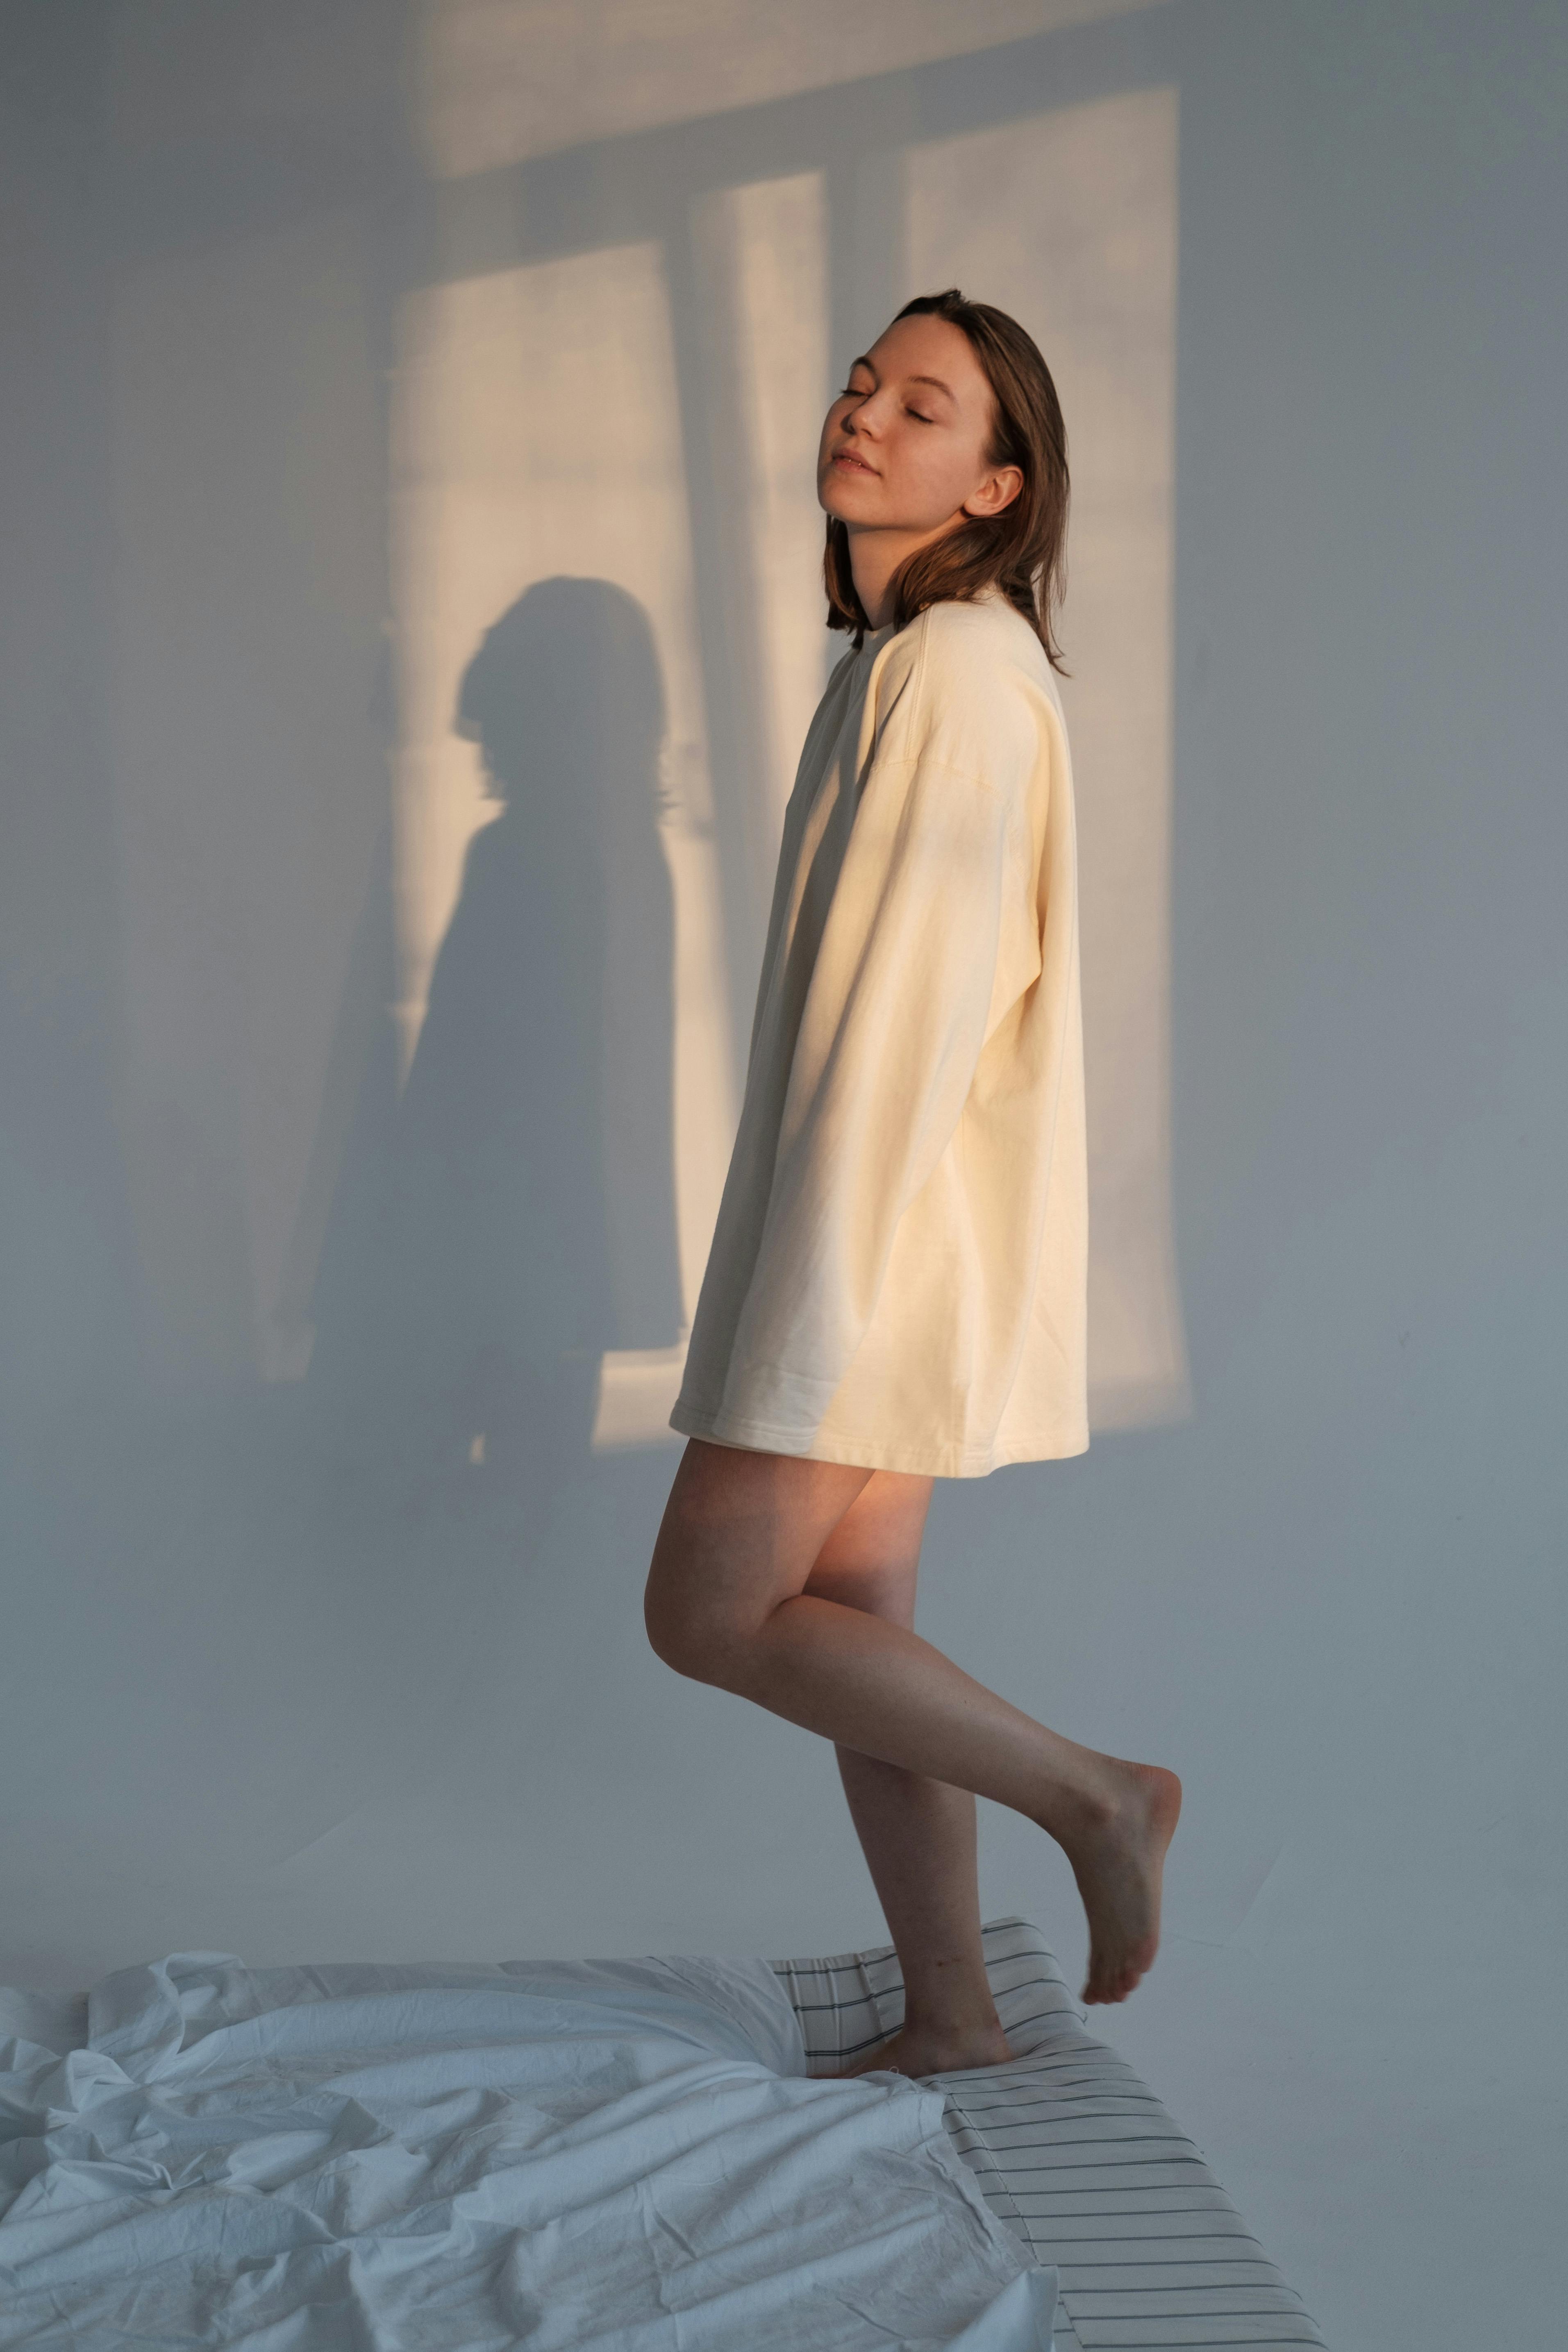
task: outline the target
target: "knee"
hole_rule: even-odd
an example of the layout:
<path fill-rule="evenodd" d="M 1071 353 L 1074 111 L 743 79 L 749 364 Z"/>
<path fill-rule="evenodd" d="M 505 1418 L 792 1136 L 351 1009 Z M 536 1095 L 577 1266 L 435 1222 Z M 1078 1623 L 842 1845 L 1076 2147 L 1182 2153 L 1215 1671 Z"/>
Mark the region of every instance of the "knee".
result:
<path fill-rule="evenodd" d="M 656 1555 L 644 1596 L 645 1626 L 651 1647 L 663 1663 L 684 1676 L 722 1687 L 735 1686 L 743 1636 L 724 1612 Z"/>

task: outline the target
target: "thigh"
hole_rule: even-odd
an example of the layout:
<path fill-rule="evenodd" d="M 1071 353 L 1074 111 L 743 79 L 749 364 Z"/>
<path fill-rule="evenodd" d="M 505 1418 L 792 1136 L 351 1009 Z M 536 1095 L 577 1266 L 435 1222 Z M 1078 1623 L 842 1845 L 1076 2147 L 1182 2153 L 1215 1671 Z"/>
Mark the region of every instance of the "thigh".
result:
<path fill-rule="evenodd" d="M 648 1622 L 676 1635 L 753 1632 L 780 1602 L 801 1594 L 828 1538 L 874 1474 L 864 1469 L 691 1440 L 679 1465 L 656 1545 L 647 1586 Z"/>
<path fill-rule="evenodd" d="M 881 1471 L 873 1473 L 824 1542 L 804 1589 L 809 1593 L 912 1625 L 921 1550 L 933 1481 L 931 1477 Z"/>

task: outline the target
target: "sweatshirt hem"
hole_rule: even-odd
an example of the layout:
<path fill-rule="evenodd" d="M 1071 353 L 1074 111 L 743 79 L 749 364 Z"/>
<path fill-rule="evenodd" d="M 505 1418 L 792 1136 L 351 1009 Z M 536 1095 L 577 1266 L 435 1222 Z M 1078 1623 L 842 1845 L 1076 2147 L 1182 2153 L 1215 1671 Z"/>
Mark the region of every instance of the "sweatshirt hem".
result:
<path fill-rule="evenodd" d="M 908 1475 L 963 1478 L 982 1477 L 1012 1464 L 1072 1458 L 1088 1451 L 1090 1436 L 1083 1427 L 1057 1441 L 1029 1440 L 1015 1445 L 975 1450 L 951 1444 L 927 1448 L 904 1448 L 832 1435 L 718 1412 L 703 1412 L 679 1399 L 669 1415 L 669 1426 L 679 1433 L 733 1447 Z"/>

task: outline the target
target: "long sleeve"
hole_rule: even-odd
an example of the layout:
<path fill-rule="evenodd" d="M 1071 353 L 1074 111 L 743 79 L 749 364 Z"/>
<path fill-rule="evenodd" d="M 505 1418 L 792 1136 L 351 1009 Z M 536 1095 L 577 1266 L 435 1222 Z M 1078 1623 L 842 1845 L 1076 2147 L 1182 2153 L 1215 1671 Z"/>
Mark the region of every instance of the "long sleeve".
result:
<path fill-rule="evenodd" d="M 1084 1395 L 1085 1164 L 1071 774 L 1056 684 L 1037 635 L 994 591 L 931 607 L 900 630 L 879 633 L 837 669 L 812 728 L 785 818 L 740 1119 L 670 1425 L 689 1436 L 746 1448 L 929 1475 L 982 1475 L 1002 1461 L 1076 1453 L 1087 1443 Z"/>
<path fill-rule="evenodd" d="M 813 969 L 792 1058 L 765 1218 L 737 1328 L 724 1409 L 744 1415 L 750 1391 L 767 1393 L 770 1419 L 808 1428 L 820 1420 L 851 1362 L 874 1309 L 900 1216 L 928 1179 L 957 1127 L 988 1029 L 1016 802 L 1008 791 L 925 753 L 872 765 Z"/>

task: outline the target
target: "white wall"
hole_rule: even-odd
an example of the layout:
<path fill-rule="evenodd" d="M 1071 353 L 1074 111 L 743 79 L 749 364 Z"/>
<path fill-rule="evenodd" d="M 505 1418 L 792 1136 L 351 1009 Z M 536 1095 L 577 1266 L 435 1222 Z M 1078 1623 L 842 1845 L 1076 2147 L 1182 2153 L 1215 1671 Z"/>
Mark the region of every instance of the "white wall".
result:
<path fill-rule="evenodd" d="M 654 1442 L 731 1115 L 785 742 L 822 653 L 779 547 L 810 544 L 789 442 L 830 373 L 931 268 L 1027 312 L 1058 366 L 1083 486 L 1068 633 L 1091 898 L 1091 1081 L 1100 1087 L 1100 1297 L 1130 1301 L 1089 1456 L 938 1490 L 922 1622 L 971 1667 L 1067 1732 L 1180 1769 L 1188 1786 L 1160 1967 L 1108 2030 L 1172 2102 L 1336 2342 L 1380 2352 L 1551 2340 L 1562 2294 L 1547 2198 L 1561 2171 L 1562 1248 L 1564 1036 L 1560 230 L 1568 72 L 1559 24 L 1526 0 L 858 9 L 847 51 L 828 12 L 695 0 L 649 45 L 626 12 L 546 8 L 351 0 L 245 11 L 68 1 L 5 12 L 12 291 L 5 305 L 5 855 L 0 865 L 0 1334 L 5 1583 L 0 1666 L 0 1977 L 67 1983 L 182 1945 L 269 1958 L 668 1948 L 838 1949 L 881 1932 L 824 1750 L 789 1727 L 668 1676 L 645 1651 L 637 1599 L 675 1454 Z M 1083 1939 L 1066 1868 L 1010 1818 L 986 1815 L 986 1907 L 1038 1918 L 1070 1968 Z M 565 572 L 597 583 L 566 664 L 533 585 Z"/>

